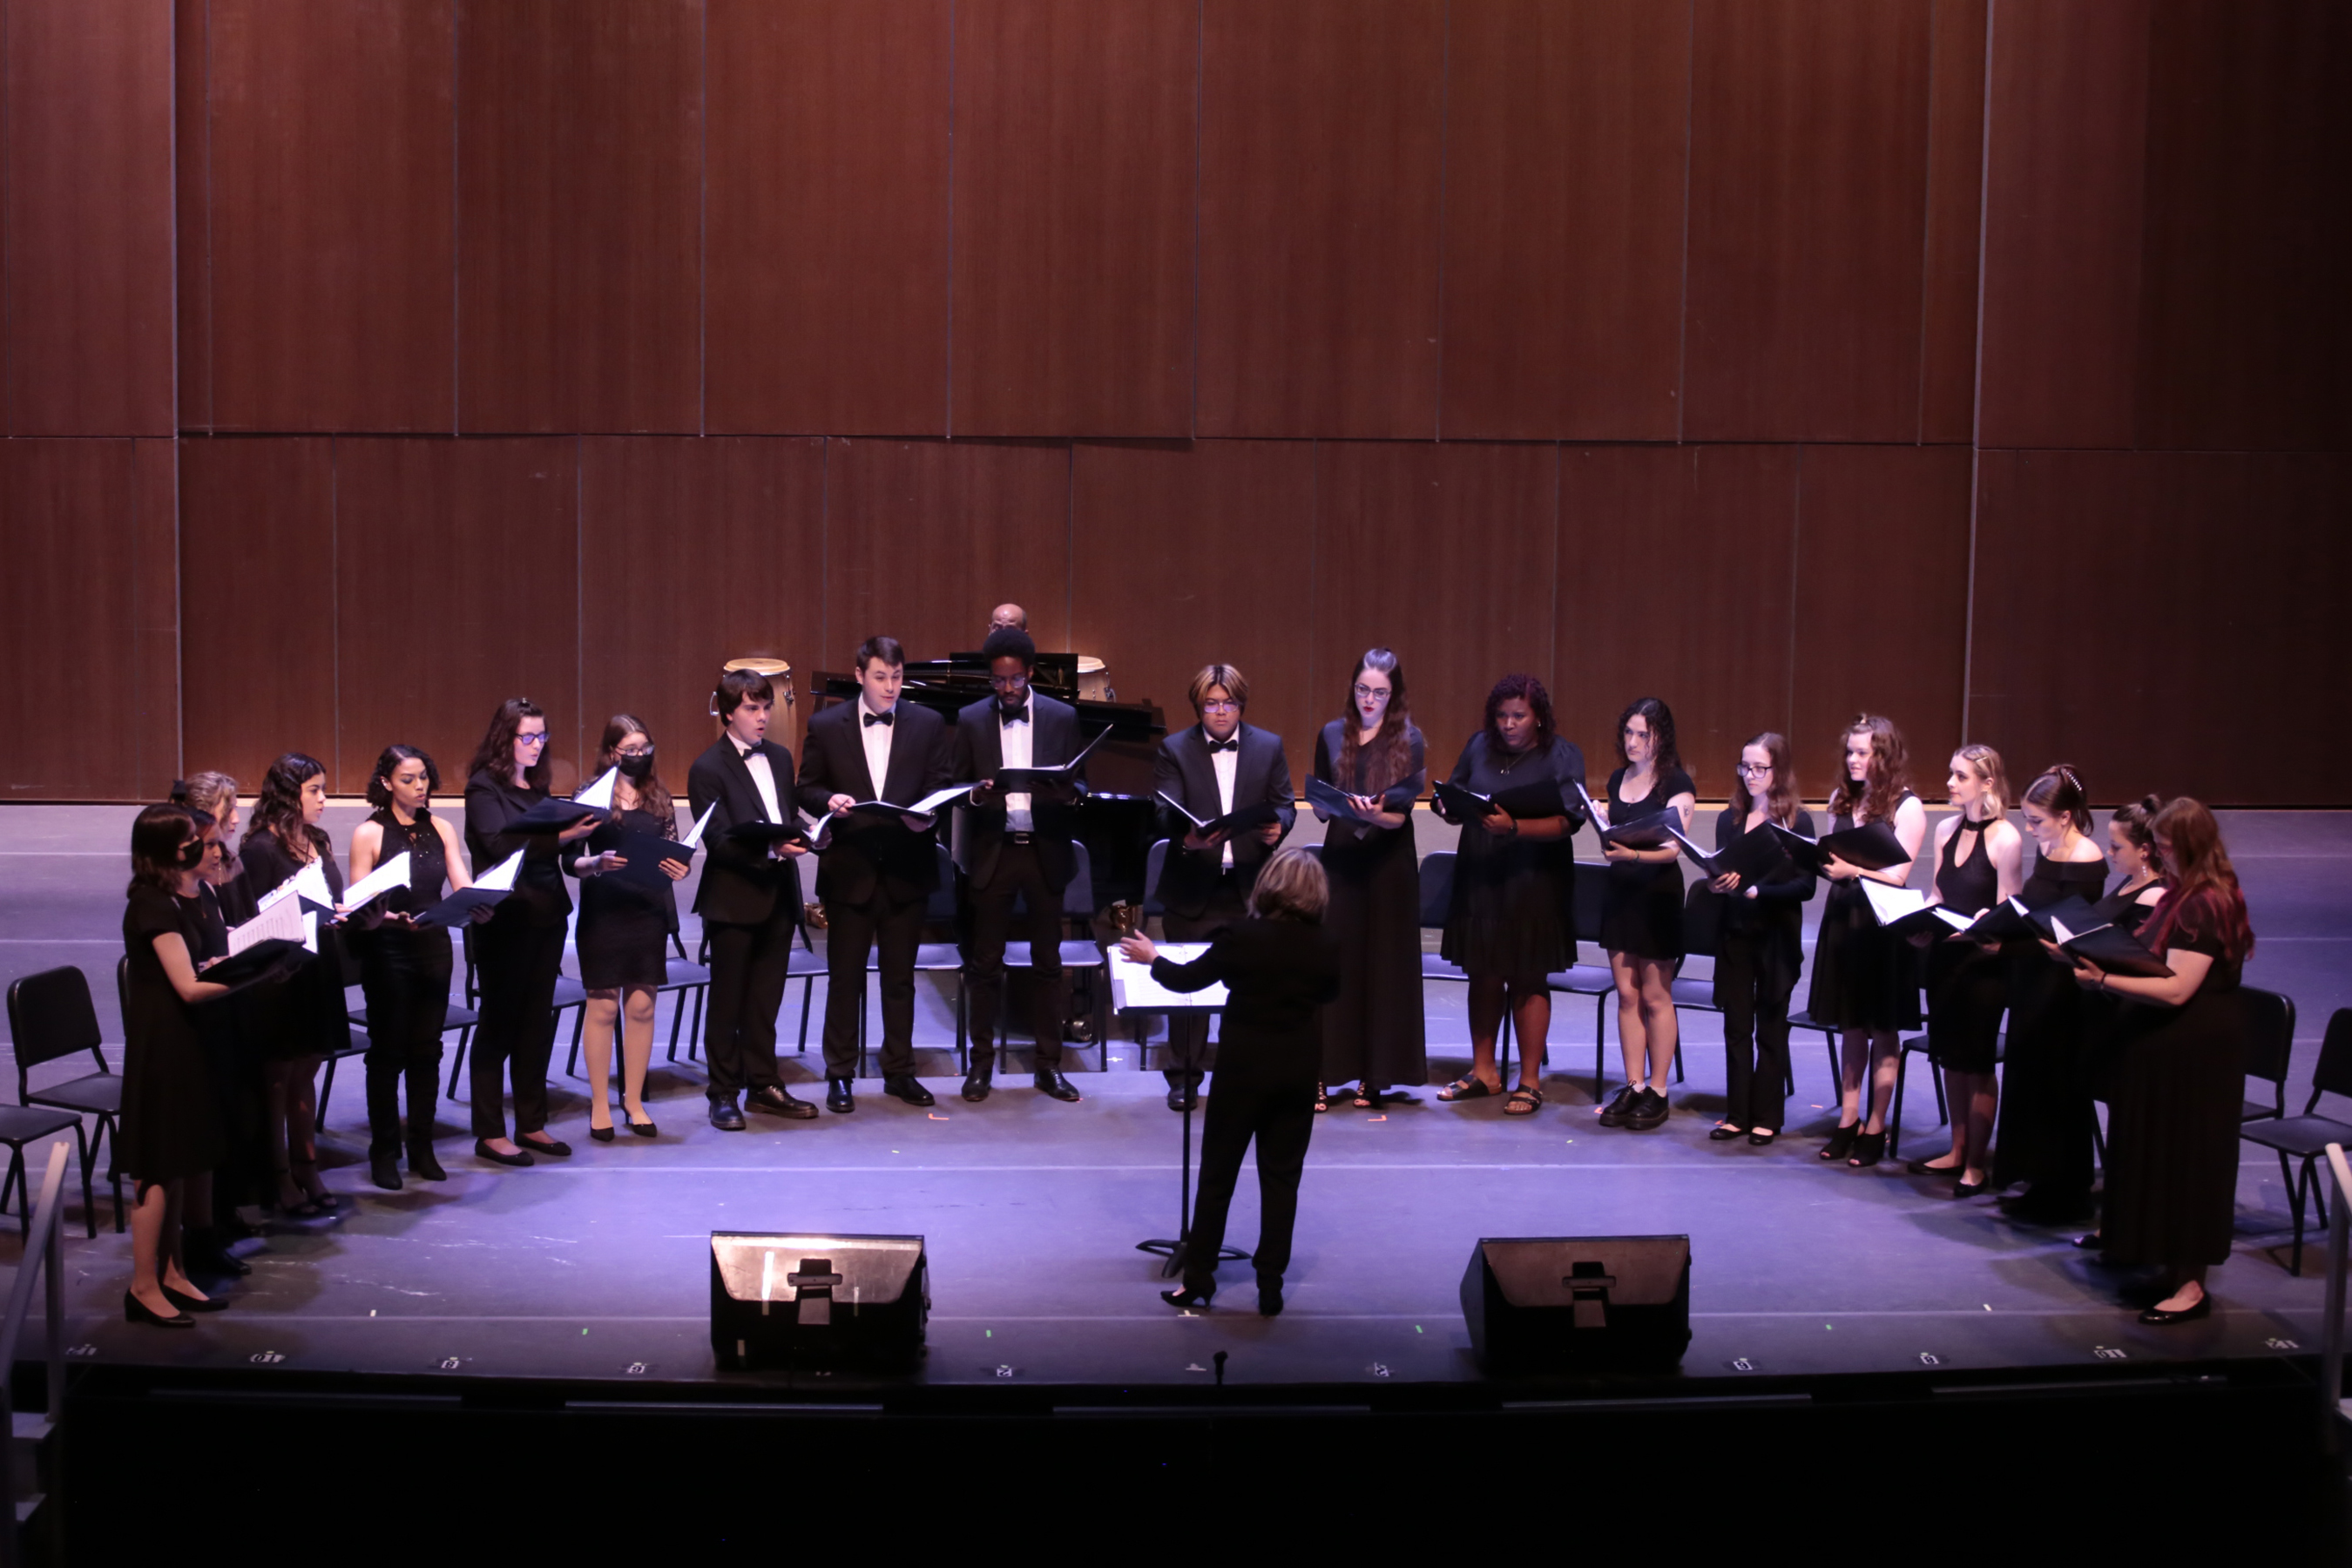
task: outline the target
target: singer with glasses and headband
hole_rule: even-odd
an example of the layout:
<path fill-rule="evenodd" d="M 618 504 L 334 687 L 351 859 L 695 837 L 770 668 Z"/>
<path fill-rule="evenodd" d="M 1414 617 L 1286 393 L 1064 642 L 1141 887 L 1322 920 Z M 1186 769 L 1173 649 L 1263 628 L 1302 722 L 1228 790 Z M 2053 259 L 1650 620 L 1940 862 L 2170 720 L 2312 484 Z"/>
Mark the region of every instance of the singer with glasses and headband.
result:
<path fill-rule="evenodd" d="M 1718 856 L 1738 853 L 1749 873 L 1728 868 L 1709 880 L 1709 891 L 1720 900 L 1712 995 L 1724 1018 L 1727 1058 L 1727 1107 L 1709 1138 L 1719 1142 L 1744 1136 L 1751 1146 L 1774 1142 L 1784 1122 L 1789 1070 L 1789 1003 L 1803 963 L 1802 908 L 1816 891 L 1817 877 L 1796 864 L 1779 828 L 1815 837 L 1813 818 L 1799 803 L 1798 784 L 1786 738 L 1776 731 L 1751 736 L 1741 747 L 1729 803 L 1717 820 L 1714 843 Z"/>

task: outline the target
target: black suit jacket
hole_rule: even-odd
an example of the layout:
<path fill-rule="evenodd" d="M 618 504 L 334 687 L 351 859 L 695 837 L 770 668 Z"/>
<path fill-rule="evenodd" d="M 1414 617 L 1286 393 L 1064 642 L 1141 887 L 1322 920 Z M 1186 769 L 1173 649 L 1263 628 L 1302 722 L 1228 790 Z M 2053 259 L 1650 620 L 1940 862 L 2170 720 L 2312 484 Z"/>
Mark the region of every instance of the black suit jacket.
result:
<path fill-rule="evenodd" d="M 955 726 L 953 778 L 985 782 L 1003 766 L 996 699 L 992 697 L 966 706 L 958 714 Z M 984 888 L 992 883 L 1008 818 L 1000 795 L 990 805 L 961 805 L 961 823 L 955 850 L 957 862 L 973 885 Z M 1055 886 L 1066 886 L 1076 867 L 1070 846 L 1078 827 L 1074 805 L 1040 795 L 1033 798 L 1034 842 L 1042 869 Z M 1074 707 L 1032 691 L 1032 766 L 1051 766 L 1071 759 L 1082 747 Z M 1083 795 L 1083 764 L 1074 781 Z"/>
<path fill-rule="evenodd" d="M 1185 850 L 1182 839 L 1193 825 L 1163 804 L 1157 807 L 1159 835 L 1170 841 L 1155 895 L 1168 910 L 1189 920 L 1202 914 L 1218 883 L 1223 864 L 1222 848 L 1201 851 Z M 1213 818 L 1223 811 L 1204 730 L 1197 724 L 1164 737 L 1155 760 L 1154 788 L 1177 800 L 1196 816 Z M 1235 733 L 1240 745 L 1234 780 L 1234 810 L 1265 802 L 1276 805 L 1286 837 L 1296 822 L 1295 799 L 1280 736 L 1244 723 Z M 1232 840 L 1237 879 L 1246 889 L 1274 849 L 1250 829 Z"/>
<path fill-rule="evenodd" d="M 1171 989 L 1190 993 L 1223 982 L 1230 997 L 1223 1014 L 1216 1072 L 1221 1079 L 1284 1083 L 1314 1083 L 1323 1077 L 1319 1008 L 1338 998 L 1341 979 L 1341 944 L 1327 928 L 1291 921 L 1244 919 L 1222 931 L 1201 958 L 1181 965 L 1163 956 L 1154 959 L 1152 977 Z"/>
<path fill-rule="evenodd" d="M 902 700 L 894 710 L 888 775 L 877 795 L 863 744 L 863 700 L 854 699 L 827 708 L 812 718 L 805 739 L 798 801 L 804 813 L 822 817 L 834 794 L 908 805 L 952 781 L 947 721 L 935 712 Z M 828 847 L 818 854 L 817 890 L 820 897 L 861 905 L 872 900 L 878 886 L 901 903 L 927 895 L 939 884 L 934 832 L 913 832 L 898 819 L 857 815 L 835 820 Z"/>
<path fill-rule="evenodd" d="M 730 924 L 761 924 L 776 914 L 780 900 L 798 924 L 802 905 L 798 868 L 791 858 L 769 856 L 766 845 L 729 839 L 725 830 L 737 824 L 765 818 L 759 789 L 731 738 L 723 735 L 694 762 L 688 773 L 689 801 L 695 817 L 716 805 L 704 834 L 705 862 L 693 910 L 707 921 Z M 788 750 L 772 741 L 761 742 L 774 776 L 779 808 L 789 816 L 794 803 L 793 759 Z"/>

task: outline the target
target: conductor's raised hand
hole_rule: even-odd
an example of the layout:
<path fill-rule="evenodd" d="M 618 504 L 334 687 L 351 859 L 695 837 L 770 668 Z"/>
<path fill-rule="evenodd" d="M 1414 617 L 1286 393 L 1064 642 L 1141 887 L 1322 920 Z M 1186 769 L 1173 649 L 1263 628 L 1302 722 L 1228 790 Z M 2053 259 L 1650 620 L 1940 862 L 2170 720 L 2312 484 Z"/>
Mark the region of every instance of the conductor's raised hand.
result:
<path fill-rule="evenodd" d="M 1139 933 L 1124 937 L 1119 943 L 1121 954 L 1131 963 L 1150 964 L 1157 958 L 1156 950 L 1150 939 Z"/>

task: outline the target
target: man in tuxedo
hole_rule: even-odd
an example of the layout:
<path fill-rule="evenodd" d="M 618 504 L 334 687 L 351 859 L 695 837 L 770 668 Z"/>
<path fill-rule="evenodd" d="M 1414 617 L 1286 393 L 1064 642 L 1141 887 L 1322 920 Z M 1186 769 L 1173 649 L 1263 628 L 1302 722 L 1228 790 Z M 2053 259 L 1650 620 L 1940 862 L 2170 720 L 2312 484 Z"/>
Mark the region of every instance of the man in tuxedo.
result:
<path fill-rule="evenodd" d="M 884 1037 L 881 1057 L 885 1091 L 912 1106 L 929 1107 L 936 1100 L 914 1076 L 912 1038 L 916 958 L 929 895 L 939 886 L 933 818 L 851 811 L 862 802 L 913 803 L 948 784 L 950 757 L 946 721 L 920 705 L 899 702 L 906 655 L 896 638 L 874 636 L 860 645 L 855 659 L 859 698 L 820 711 L 808 726 L 798 797 L 801 808 L 814 816 L 832 815 L 830 836 L 818 853 L 817 890 L 827 914 L 828 1000 L 823 1032 L 829 1110 L 845 1114 L 855 1110 L 853 1085 L 867 953 L 877 947 Z"/>
<path fill-rule="evenodd" d="M 983 643 L 992 696 L 961 709 L 955 724 L 954 778 L 982 780 L 965 806 L 956 847 L 968 900 L 965 969 L 971 1037 L 971 1067 L 961 1091 L 966 1101 L 982 1102 L 992 1092 L 995 1030 L 1005 994 L 1004 957 L 1016 895 L 1024 905 L 1032 961 L 1034 1086 L 1055 1100 L 1076 1102 L 1081 1097 L 1060 1071 L 1066 988 L 1059 955 L 1064 891 L 1075 870 L 1076 800 L 1084 796 L 1083 764 L 1068 783 L 1049 792 L 1000 791 L 993 783 L 1000 769 L 1047 766 L 1070 761 L 1081 751 L 1076 709 L 1032 689 L 1035 645 L 1023 630 L 999 626 Z"/>
<path fill-rule="evenodd" d="M 1294 795 L 1281 737 L 1244 722 L 1249 687 L 1240 671 L 1225 664 L 1210 664 L 1198 672 L 1187 692 L 1200 723 L 1165 736 L 1155 762 L 1154 788 L 1160 796 L 1158 831 L 1169 842 L 1155 892 L 1163 908 L 1163 931 L 1170 942 L 1206 942 L 1244 915 L 1260 868 L 1295 823 Z M 1208 1020 L 1204 1014 L 1171 1014 L 1165 1068 L 1171 1109 L 1181 1111 L 1193 1106 L 1206 1065 Z M 1210 822 L 1252 806 L 1271 807 L 1273 819 L 1260 824 L 1203 834 L 1192 818 Z"/>
<path fill-rule="evenodd" d="M 740 1131 L 747 1125 L 737 1098 L 748 1091 L 751 1109 L 793 1119 L 814 1118 L 817 1108 L 789 1094 L 779 1082 L 775 1055 L 776 1023 L 788 976 L 791 946 L 803 912 L 796 858 L 808 852 L 804 844 L 730 831 L 749 825 L 789 826 L 793 765 L 789 750 L 765 738 L 774 708 L 774 690 L 766 677 L 750 669 L 725 673 L 713 698 L 726 732 L 692 763 L 688 779 L 694 815 L 711 812 L 704 840 L 708 852 L 694 910 L 704 920 L 712 971 L 707 1003 L 705 1048 L 711 1123 L 721 1130 Z"/>

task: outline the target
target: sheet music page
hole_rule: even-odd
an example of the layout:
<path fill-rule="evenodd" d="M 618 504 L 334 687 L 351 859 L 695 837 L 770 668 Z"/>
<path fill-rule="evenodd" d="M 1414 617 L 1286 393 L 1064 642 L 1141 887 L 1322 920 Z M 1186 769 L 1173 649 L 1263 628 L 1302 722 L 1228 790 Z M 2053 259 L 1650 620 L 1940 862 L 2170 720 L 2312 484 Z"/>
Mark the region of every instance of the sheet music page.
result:
<path fill-rule="evenodd" d="M 511 892 L 525 852 L 518 850 L 488 872 L 475 879 L 473 885 L 487 891 Z"/>
<path fill-rule="evenodd" d="M 367 876 L 346 889 L 344 902 L 346 909 L 355 910 L 385 893 L 408 885 L 411 874 L 411 853 L 404 850 L 380 865 Z"/>
<path fill-rule="evenodd" d="M 618 775 L 617 769 L 609 769 L 586 787 L 578 792 L 572 798 L 574 803 L 608 812 L 613 809 L 614 786 Z"/>
<path fill-rule="evenodd" d="M 1115 945 L 1108 952 L 1116 1011 L 1207 1011 L 1223 1007 L 1229 1001 L 1228 988 L 1220 984 L 1197 992 L 1177 992 L 1161 985 L 1152 977 L 1150 966 L 1129 962 Z M 1154 943 L 1157 953 L 1179 964 L 1194 961 L 1210 950 L 1209 942 Z"/>
<path fill-rule="evenodd" d="M 304 941 L 305 929 L 299 900 L 289 898 L 281 900 L 247 922 L 230 931 L 227 935 L 228 956 L 234 956 L 265 940 L 282 940 L 299 943 Z"/>
<path fill-rule="evenodd" d="M 697 819 L 686 838 L 682 841 L 685 847 L 690 850 L 698 848 L 716 807 L 715 800 Z"/>

